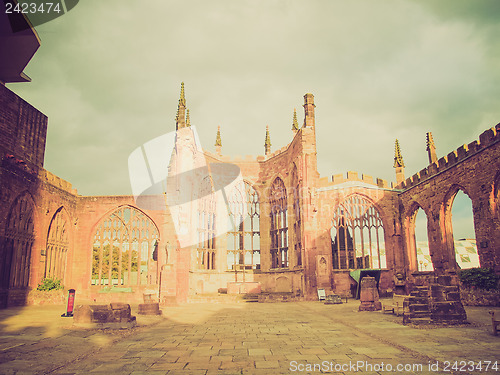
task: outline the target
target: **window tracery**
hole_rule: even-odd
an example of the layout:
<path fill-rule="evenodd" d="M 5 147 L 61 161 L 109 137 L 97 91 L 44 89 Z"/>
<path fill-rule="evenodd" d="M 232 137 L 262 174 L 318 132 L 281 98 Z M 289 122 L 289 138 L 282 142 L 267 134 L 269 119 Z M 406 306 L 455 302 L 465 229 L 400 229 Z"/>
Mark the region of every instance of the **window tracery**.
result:
<path fill-rule="evenodd" d="M 293 201 L 293 206 L 294 222 L 293 226 L 294 230 L 294 247 L 297 267 L 302 265 L 302 235 L 301 228 L 302 216 L 300 202 L 300 184 L 298 180 L 298 175 L 296 166 L 295 165 L 292 174 Z"/>
<path fill-rule="evenodd" d="M 385 246 L 384 239 L 384 231 L 381 217 L 372 202 L 365 198 L 359 195 L 351 195 L 341 204 L 337 208 L 333 215 L 331 232 L 332 238 L 332 257 L 334 269 L 386 268 Z"/>
<path fill-rule="evenodd" d="M 158 229 L 152 220 L 139 210 L 130 206 L 122 206 L 101 220 L 94 233 L 93 240 L 92 279 L 92 285 L 141 285 L 156 284 L 157 267 L 155 258 L 159 237 Z"/>
<path fill-rule="evenodd" d="M 287 197 L 285 185 L 282 180 L 278 177 L 274 181 L 271 187 L 270 198 L 270 206 L 271 226 L 270 230 L 271 242 L 271 268 L 288 268 L 288 234 L 287 211 Z"/>
<path fill-rule="evenodd" d="M 197 258 L 198 268 L 201 269 L 211 270 L 216 268 L 216 213 L 216 200 L 213 191 L 214 193 L 213 182 L 209 176 L 204 178 L 200 186 L 200 190 L 198 206 L 198 247 Z"/>
<path fill-rule="evenodd" d="M 4 243 L 5 254 L 2 279 L 2 285 L 14 288 L 23 288 L 29 285 L 30 262 L 33 245 L 35 237 L 34 234 L 34 208 L 27 193 L 16 198 L 9 213 L 7 220 L 7 225 L 5 233 L 5 245 Z"/>
<path fill-rule="evenodd" d="M 66 267 L 67 253 L 69 244 L 68 237 L 68 228 L 67 221 L 63 214 L 62 207 L 55 214 L 52 219 L 47 237 L 46 256 L 44 278 L 55 278 L 63 281 L 65 273 Z"/>
<path fill-rule="evenodd" d="M 230 220 L 234 227 L 227 235 L 227 261 L 228 269 L 234 270 L 243 268 L 246 269 L 260 269 L 260 214 L 259 197 L 255 189 L 246 182 L 243 184 L 239 184 L 233 191 L 229 199 Z"/>

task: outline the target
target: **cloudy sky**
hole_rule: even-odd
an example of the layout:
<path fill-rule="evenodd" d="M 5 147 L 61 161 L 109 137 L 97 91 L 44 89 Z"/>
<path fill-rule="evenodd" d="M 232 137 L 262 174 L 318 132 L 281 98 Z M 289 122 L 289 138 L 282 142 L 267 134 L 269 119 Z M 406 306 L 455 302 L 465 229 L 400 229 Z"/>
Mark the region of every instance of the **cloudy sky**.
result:
<path fill-rule="evenodd" d="M 192 124 L 196 125 L 204 148 L 213 150 L 217 126 L 221 126 L 223 153 L 230 155 L 259 155 L 264 153 L 265 126 L 269 124 L 273 151 L 285 145 L 292 139 L 291 128 L 293 109 L 297 107 L 300 124 L 303 118 L 303 95 L 311 91 L 315 96 L 319 172 L 324 176 L 354 171 L 394 181 L 394 140 L 399 139 L 408 177 L 428 165 L 424 133 L 432 130 L 439 157 L 476 139 L 480 133 L 499 122 L 500 67 L 500 0 L 427 0 L 325 0 L 179 1 L 83 0 L 66 15 L 37 27 L 42 46 L 25 70 L 34 82 L 26 84 L 9 84 L 10 88 L 50 117 L 44 167 L 70 182 L 84 195 L 131 194 L 127 166 L 128 155 L 144 142 L 175 129 L 175 118 L 181 80 L 185 82 L 187 103 Z"/>

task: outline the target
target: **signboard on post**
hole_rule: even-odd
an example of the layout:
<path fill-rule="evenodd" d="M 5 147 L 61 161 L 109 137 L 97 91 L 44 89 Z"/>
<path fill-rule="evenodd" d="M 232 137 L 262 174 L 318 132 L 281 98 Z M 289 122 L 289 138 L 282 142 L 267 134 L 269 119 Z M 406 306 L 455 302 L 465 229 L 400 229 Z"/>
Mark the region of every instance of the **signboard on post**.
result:
<path fill-rule="evenodd" d="M 68 299 L 67 306 L 67 311 L 66 313 L 61 315 L 61 317 L 73 317 L 74 304 L 75 296 L 75 289 L 69 289 Z"/>
<path fill-rule="evenodd" d="M 325 289 L 317 289 L 317 292 L 319 301 L 324 301 L 326 298 L 326 294 Z"/>

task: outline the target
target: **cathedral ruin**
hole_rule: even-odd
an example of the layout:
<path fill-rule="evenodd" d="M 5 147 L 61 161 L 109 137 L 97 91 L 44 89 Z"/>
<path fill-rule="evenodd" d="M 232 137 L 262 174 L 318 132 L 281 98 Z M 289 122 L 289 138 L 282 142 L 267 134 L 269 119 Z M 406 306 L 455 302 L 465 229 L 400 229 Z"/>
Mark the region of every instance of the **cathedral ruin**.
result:
<path fill-rule="evenodd" d="M 217 132 L 214 153 L 196 147 L 196 135 L 190 122 L 183 85 L 181 91 L 175 125 L 166 125 L 165 132 L 176 132 L 168 171 L 170 175 L 195 170 L 192 174 L 140 196 L 82 196 L 66 181 L 43 168 L 48 120 L 46 116 L 7 88 L 4 84 L 16 81 L 11 72 L 2 71 L 0 78 L 0 204 L 3 214 L 0 221 L 0 308 L 26 304 L 28 292 L 44 278 L 58 278 L 68 288 L 76 289 L 80 299 L 108 302 L 113 292 L 130 301 L 140 301 L 147 290 L 157 292 L 161 302 L 187 302 L 192 296 L 216 293 L 222 289 L 232 293 L 287 293 L 294 298 L 313 299 L 320 287 L 342 295 L 352 295 L 354 280 L 351 276 L 354 270 L 379 270 L 379 292 L 382 296 L 394 293 L 398 287 L 405 294 L 434 280 L 454 280 L 457 268 L 450 208 L 458 191 L 464 192 L 472 202 L 475 233 L 480 266 L 492 268 L 500 274 L 500 124 L 486 130 L 478 138 L 440 158 L 436 154 L 431 133 L 427 134 L 429 164 L 410 177 L 405 177 L 403 160 L 397 141 L 394 161 L 395 183 L 348 171 L 346 175 L 320 176 L 317 170 L 316 137 L 314 94 L 304 94 L 303 119 L 299 125 L 298 114 L 294 112 L 288 145 L 272 152 L 269 128 L 264 136 L 264 156 L 233 158 L 223 154 L 223 133 Z M 419 267 L 415 237 L 415 216 L 421 208 L 427 217 L 428 246 L 433 271 L 424 271 Z M 225 197 L 217 198 L 225 185 L 216 184 L 213 171 L 237 171 L 239 182 Z M 179 192 L 195 197 L 175 206 L 168 201 Z"/>

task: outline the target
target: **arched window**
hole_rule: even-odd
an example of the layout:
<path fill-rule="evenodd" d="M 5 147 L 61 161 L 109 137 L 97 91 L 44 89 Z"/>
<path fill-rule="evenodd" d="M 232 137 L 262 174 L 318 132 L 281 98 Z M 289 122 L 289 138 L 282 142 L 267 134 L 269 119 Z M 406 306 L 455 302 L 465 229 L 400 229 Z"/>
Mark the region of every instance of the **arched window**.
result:
<path fill-rule="evenodd" d="M 93 237 L 92 280 L 92 285 L 141 285 L 156 284 L 157 266 L 154 254 L 157 250 L 159 235 L 158 230 L 154 222 L 141 211 L 129 206 L 124 206 L 117 209 L 99 222 Z"/>
<path fill-rule="evenodd" d="M 477 250 L 473 214 L 472 202 L 470 198 L 463 188 L 457 185 L 453 185 L 445 198 L 444 207 L 445 223 L 445 230 L 448 248 L 455 260 L 458 267 L 462 269 L 480 267 L 480 263 Z"/>
<path fill-rule="evenodd" d="M 227 233 L 227 261 L 228 269 L 260 269 L 260 219 L 259 196 L 253 187 L 249 184 L 245 182 L 244 184 L 238 184 L 233 190 L 231 195 L 228 199 L 230 214 L 230 218 L 233 229 Z"/>
<path fill-rule="evenodd" d="M 198 244 L 197 261 L 199 269 L 215 269 L 216 255 L 216 201 L 213 192 L 214 192 L 213 183 L 210 177 L 205 177 L 200 185 L 200 189 L 198 205 Z"/>
<path fill-rule="evenodd" d="M 34 224 L 33 205 L 27 194 L 23 194 L 15 200 L 8 215 L 5 233 L 4 252 L 1 280 L 1 285 L 5 287 L 20 288 L 27 287 L 29 283 L 30 264 L 31 256 L 34 240 Z"/>
<path fill-rule="evenodd" d="M 63 209 L 61 207 L 53 217 L 50 224 L 48 233 L 46 251 L 45 269 L 44 276 L 46 278 L 55 278 L 64 281 L 64 277 L 66 268 L 66 260 L 69 243 L 68 240 L 68 228 L 67 221 L 63 213 Z"/>
<path fill-rule="evenodd" d="M 384 233 L 382 221 L 377 210 L 369 200 L 359 195 L 352 195 L 336 208 L 332 221 L 331 236 L 333 268 L 339 269 L 386 268 Z"/>
<path fill-rule="evenodd" d="M 301 220 L 300 193 L 300 184 L 298 178 L 298 174 L 296 166 L 293 167 L 292 174 L 293 204 L 293 215 L 294 223 L 293 221 L 294 235 L 294 241 L 293 241 L 295 253 L 296 263 L 297 267 L 302 265 L 302 245 Z"/>
<path fill-rule="evenodd" d="M 288 268 L 288 235 L 287 212 L 287 197 L 285 185 L 280 178 L 276 178 L 271 186 L 270 201 L 270 206 L 271 226 L 270 230 L 271 242 L 271 268 Z"/>
<path fill-rule="evenodd" d="M 417 207 L 410 219 L 413 234 L 410 239 L 413 243 L 411 247 L 415 253 L 416 265 L 418 271 L 433 271 L 433 262 L 430 253 L 427 229 L 427 217 L 424 210 Z"/>

